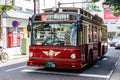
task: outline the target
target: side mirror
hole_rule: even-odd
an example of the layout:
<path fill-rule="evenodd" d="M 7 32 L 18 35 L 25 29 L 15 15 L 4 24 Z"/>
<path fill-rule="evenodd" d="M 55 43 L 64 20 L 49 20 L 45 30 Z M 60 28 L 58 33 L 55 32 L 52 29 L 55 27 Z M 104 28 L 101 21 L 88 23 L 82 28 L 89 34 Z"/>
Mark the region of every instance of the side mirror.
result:
<path fill-rule="evenodd" d="M 31 31 L 31 26 L 28 22 L 27 29 L 27 31 Z"/>
<path fill-rule="evenodd" d="M 27 27 L 27 31 L 31 31 L 31 19 L 30 17 L 28 23 Z"/>

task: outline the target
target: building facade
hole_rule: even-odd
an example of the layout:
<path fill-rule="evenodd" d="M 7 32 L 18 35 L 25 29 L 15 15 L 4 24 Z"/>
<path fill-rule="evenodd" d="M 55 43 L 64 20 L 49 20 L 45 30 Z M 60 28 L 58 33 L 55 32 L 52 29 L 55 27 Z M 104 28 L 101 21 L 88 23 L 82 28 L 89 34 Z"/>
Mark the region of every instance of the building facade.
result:
<path fill-rule="evenodd" d="M 23 37 L 24 38 L 27 38 L 27 26 L 29 17 L 31 17 L 34 13 L 33 6 L 32 8 L 33 4 L 33 1 L 31 0 L 14 0 L 14 3 L 15 7 L 11 10 L 5 13 L 3 13 L 2 18 L 2 46 L 5 48 L 9 48 L 20 47 L 22 42 Z"/>

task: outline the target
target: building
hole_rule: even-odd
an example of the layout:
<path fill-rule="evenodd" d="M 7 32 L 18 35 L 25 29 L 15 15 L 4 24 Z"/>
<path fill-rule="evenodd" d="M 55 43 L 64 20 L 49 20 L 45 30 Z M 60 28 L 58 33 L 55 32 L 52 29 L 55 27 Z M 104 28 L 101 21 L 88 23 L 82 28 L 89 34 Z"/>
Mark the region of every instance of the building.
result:
<path fill-rule="evenodd" d="M 33 0 L 14 0 L 14 5 L 15 5 L 13 9 L 4 13 L 3 12 L 2 19 L 2 46 L 7 49 L 9 49 L 13 51 L 14 52 L 10 54 L 18 54 L 21 52 L 16 52 L 15 49 L 19 49 L 18 51 L 20 51 L 20 48 L 22 44 L 20 43 L 22 43 L 22 39 L 25 38 L 27 38 L 27 26 L 29 17 L 31 17 L 34 13 L 34 5 Z"/>
<path fill-rule="evenodd" d="M 2 24 L 3 22 L 2 27 L 2 37 L 3 35 L 2 39 L 2 43 L 4 48 L 20 47 L 21 45 L 22 38 L 28 37 L 27 36 L 27 30 L 28 18 L 32 16 L 34 11 L 33 9 L 34 8 L 29 6 L 33 6 L 33 1 L 31 0 L 15 0 L 14 3 L 15 6 L 14 9 L 11 10 L 5 13 L 3 13 Z M 22 6 L 25 5 L 27 6 Z"/>
<path fill-rule="evenodd" d="M 112 7 L 108 5 L 104 5 L 104 21 L 105 23 L 108 27 L 108 38 L 112 39 L 112 38 L 116 37 L 120 37 L 120 24 L 119 26 L 120 22 L 120 16 L 115 16 L 113 15 L 113 11 Z"/>

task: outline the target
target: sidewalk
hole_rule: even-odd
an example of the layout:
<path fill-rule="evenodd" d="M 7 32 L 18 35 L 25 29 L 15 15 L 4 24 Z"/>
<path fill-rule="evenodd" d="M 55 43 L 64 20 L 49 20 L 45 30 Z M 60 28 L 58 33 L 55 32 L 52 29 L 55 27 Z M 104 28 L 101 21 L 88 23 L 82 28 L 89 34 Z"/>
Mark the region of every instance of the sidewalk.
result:
<path fill-rule="evenodd" d="M 28 55 L 24 55 L 18 54 L 19 55 L 15 55 L 9 56 L 9 62 L 10 60 L 23 59 L 28 58 Z"/>
<path fill-rule="evenodd" d="M 25 54 L 23 55 L 20 50 L 20 47 L 15 47 L 11 48 L 7 48 L 4 50 L 8 53 L 9 59 L 10 60 L 21 59 L 21 58 L 25 59 L 23 58 L 28 58 L 28 54 Z"/>

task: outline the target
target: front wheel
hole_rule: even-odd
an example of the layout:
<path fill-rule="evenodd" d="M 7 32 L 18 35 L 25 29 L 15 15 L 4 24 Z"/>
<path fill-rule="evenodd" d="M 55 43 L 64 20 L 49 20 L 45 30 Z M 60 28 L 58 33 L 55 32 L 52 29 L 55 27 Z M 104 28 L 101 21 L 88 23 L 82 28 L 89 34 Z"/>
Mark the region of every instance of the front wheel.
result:
<path fill-rule="evenodd" d="M 2 57 L 1 61 L 4 63 L 8 61 L 8 54 L 6 52 L 2 52 L 1 58 Z"/>

